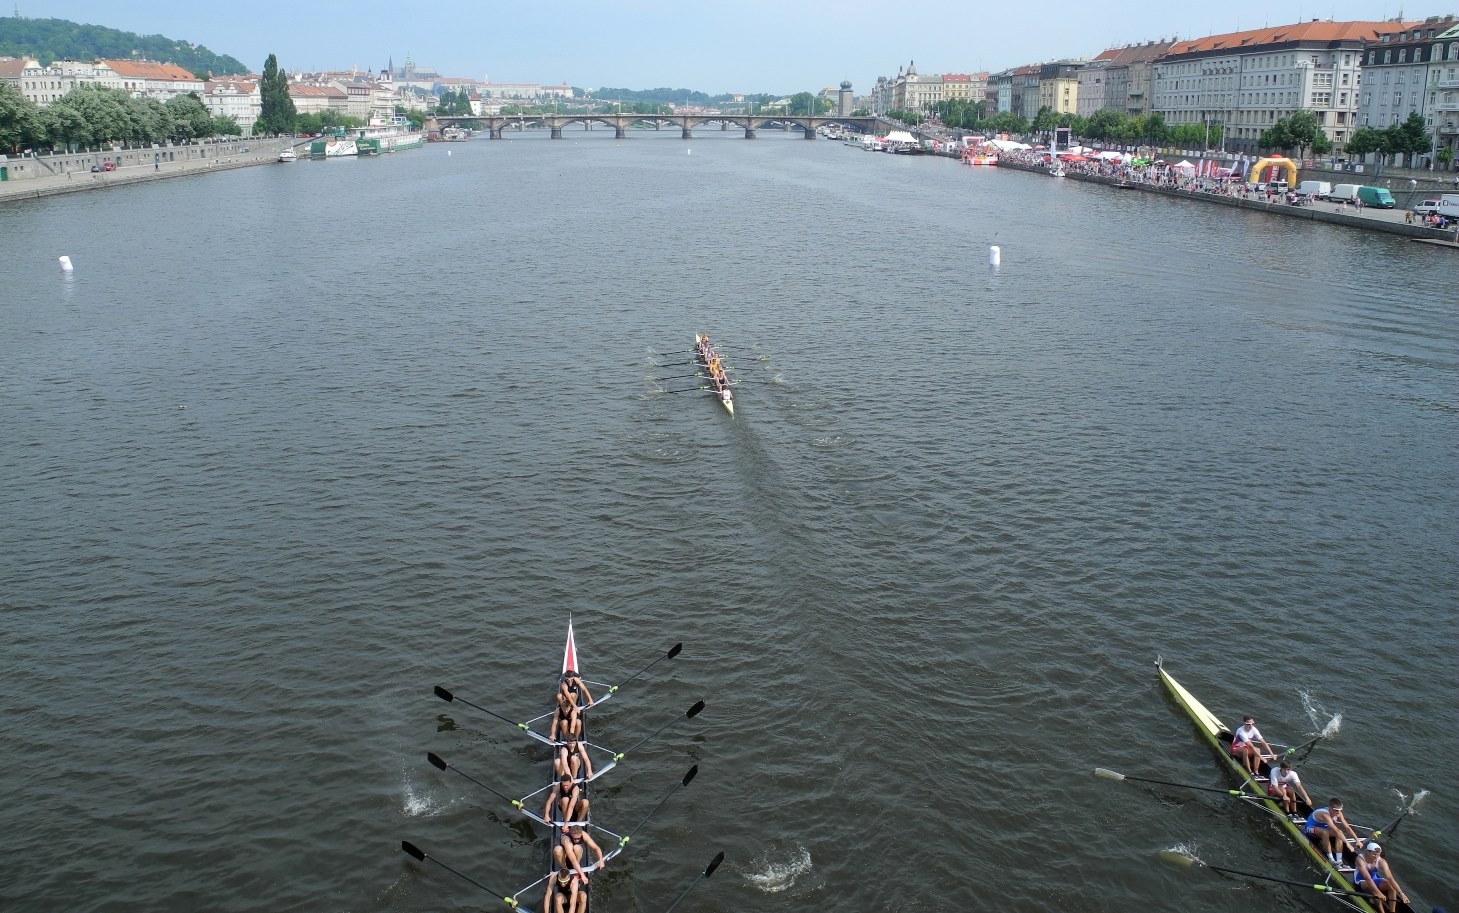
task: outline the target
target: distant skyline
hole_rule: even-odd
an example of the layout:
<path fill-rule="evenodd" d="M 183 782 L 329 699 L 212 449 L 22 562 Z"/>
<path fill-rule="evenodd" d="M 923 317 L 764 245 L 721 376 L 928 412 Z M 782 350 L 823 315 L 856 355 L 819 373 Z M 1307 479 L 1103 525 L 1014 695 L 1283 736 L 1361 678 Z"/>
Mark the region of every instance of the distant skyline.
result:
<path fill-rule="evenodd" d="M 350 68 L 381 70 L 392 57 L 398 67 L 408 57 L 445 75 L 584 87 L 681 88 L 711 93 L 816 91 L 849 78 L 857 95 L 867 93 L 877 76 L 890 76 L 913 60 L 922 74 L 987 71 L 1067 57 L 1092 57 L 1108 47 L 1174 37 L 1187 38 L 1320 18 L 1381 21 L 1402 14 L 1410 20 L 1452 11 L 1453 1 L 1431 10 L 1393 2 L 1298 2 L 1249 8 L 1238 3 L 1157 8 L 1049 0 L 1035 7 L 957 4 L 909 9 L 858 0 L 776 3 L 748 0 L 733 7 L 632 0 L 606 6 L 567 0 L 546 7 L 510 3 L 496 13 L 483 8 L 416 7 L 417 12 L 377 0 L 302 0 L 286 4 L 219 4 L 158 0 L 132 5 L 99 0 L 20 0 L 22 17 L 58 18 L 192 42 L 239 59 L 256 72 L 272 52 L 286 71 Z"/>

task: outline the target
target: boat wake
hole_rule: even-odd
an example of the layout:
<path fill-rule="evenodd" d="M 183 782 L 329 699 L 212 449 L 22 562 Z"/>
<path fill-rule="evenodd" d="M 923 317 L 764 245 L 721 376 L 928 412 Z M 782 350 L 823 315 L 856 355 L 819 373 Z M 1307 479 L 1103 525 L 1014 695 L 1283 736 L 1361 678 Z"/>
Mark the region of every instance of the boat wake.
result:
<path fill-rule="evenodd" d="M 765 854 L 758 858 L 754 864 L 756 870 L 746 876 L 749 881 L 764 893 L 779 893 L 791 888 L 799 877 L 811 871 L 812 867 L 811 855 L 806 848 L 797 846 L 787 861 L 773 861 Z"/>
<path fill-rule="evenodd" d="M 1333 737 L 1340 731 L 1342 716 L 1341 712 L 1330 715 L 1312 696 L 1306 689 L 1299 691 L 1304 710 L 1313 728 L 1314 733 L 1325 739 Z"/>

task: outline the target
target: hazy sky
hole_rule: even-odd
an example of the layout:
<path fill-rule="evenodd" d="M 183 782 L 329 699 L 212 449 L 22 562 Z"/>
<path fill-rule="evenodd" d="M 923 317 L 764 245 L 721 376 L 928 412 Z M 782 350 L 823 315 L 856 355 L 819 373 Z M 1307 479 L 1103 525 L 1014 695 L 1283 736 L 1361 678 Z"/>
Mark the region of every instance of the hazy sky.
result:
<path fill-rule="evenodd" d="M 407 56 L 442 73 L 507 82 L 567 83 L 581 87 L 681 87 L 710 92 L 811 92 L 849 78 L 858 94 L 912 59 L 923 73 L 990 71 L 1063 57 L 1092 56 L 1110 46 L 1175 36 L 1185 38 L 1318 18 L 1379 21 L 1402 13 L 1409 19 L 1450 11 L 1455 0 L 1445 0 L 1436 7 L 1402 6 L 1395 0 L 1322 2 L 1153 4 L 1050 0 L 1044 2 L 913 4 L 864 0 L 714 3 L 653 0 L 518 2 L 409 3 L 374 0 L 291 0 L 232 2 L 209 0 L 18 0 L 22 16 L 53 17 L 190 41 L 238 58 L 257 71 L 271 51 L 284 69 L 383 68 L 391 56 L 399 66 Z"/>

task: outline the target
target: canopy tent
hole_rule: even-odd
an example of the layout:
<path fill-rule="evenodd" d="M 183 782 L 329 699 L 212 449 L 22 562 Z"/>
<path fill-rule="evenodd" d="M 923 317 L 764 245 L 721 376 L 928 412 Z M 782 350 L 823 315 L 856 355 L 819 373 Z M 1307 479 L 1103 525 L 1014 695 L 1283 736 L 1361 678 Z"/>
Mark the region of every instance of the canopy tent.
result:
<path fill-rule="evenodd" d="M 1182 160 L 1173 166 L 1175 169 L 1184 171 L 1189 170 L 1194 170 L 1196 166 L 1192 163 L 1186 160 Z"/>
<path fill-rule="evenodd" d="M 917 141 L 915 137 L 907 131 L 899 130 L 893 130 L 886 135 L 885 142 L 904 143 L 910 143 L 915 144 Z"/>
<path fill-rule="evenodd" d="M 1096 152 L 1093 157 L 1108 160 L 1129 160 L 1128 154 L 1110 150 L 1103 150 L 1105 151 Z"/>
<path fill-rule="evenodd" d="M 1063 161 L 1072 163 L 1079 162 L 1084 162 L 1088 160 L 1085 156 L 1079 154 L 1067 153 L 1061 153 L 1057 156 Z"/>
<path fill-rule="evenodd" d="M 1031 148 L 1028 144 L 1021 143 L 1009 140 L 991 139 L 985 143 L 1002 151 L 1019 150 L 1027 150 Z"/>

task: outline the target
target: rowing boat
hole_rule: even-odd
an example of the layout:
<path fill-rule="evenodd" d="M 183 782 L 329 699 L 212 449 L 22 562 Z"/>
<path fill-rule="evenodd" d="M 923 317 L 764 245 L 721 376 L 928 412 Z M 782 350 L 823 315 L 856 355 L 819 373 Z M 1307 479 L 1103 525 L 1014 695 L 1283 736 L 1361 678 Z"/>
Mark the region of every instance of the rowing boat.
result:
<path fill-rule="evenodd" d="M 720 357 L 715 351 L 706 335 L 696 334 L 694 338 L 696 365 L 705 369 L 708 373 L 711 385 L 719 400 L 729 414 L 734 415 L 733 395 L 728 377 L 722 370 L 717 374 L 711 366 L 720 361 Z"/>
<path fill-rule="evenodd" d="M 1351 847 L 1345 848 L 1343 855 L 1344 865 L 1341 869 L 1328 860 L 1324 852 L 1306 836 L 1303 825 L 1312 808 L 1298 799 L 1298 807 L 1301 817 L 1289 818 L 1277 802 L 1266 796 L 1266 781 L 1253 778 L 1242 764 L 1230 754 L 1229 747 L 1234 733 L 1166 671 L 1161 660 L 1157 659 L 1157 666 L 1162 683 L 1170 694 L 1192 720 L 1202 739 L 1211 747 L 1228 772 L 1240 785 L 1244 800 L 1269 813 L 1281 826 L 1284 831 L 1324 873 L 1327 885 L 1337 892 L 1357 892 L 1349 876 L 1356 857 Z M 1334 900 L 1362 913 L 1377 913 L 1374 906 L 1361 894 L 1328 893 Z M 1263 778 L 1269 776 L 1271 764 L 1265 758 L 1260 767 Z M 1408 904 L 1399 902 L 1399 913 L 1413 913 Z"/>
<path fill-rule="evenodd" d="M 531 899 L 535 891 L 545 901 L 551 896 L 545 887 L 550 883 L 570 885 L 570 877 L 558 883 L 560 873 L 553 857 L 553 848 L 559 844 L 569 826 L 581 826 L 603 835 L 604 862 L 588 862 L 589 852 L 585 846 L 579 868 L 589 875 L 623 852 L 633 837 L 678 789 L 691 783 L 699 768 L 695 764 L 632 830 L 620 835 L 594 823 L 591 804 L 583 820 L 558 820 L 558 814 L 549 808 L 544 816 L 534 810 L 547 805 L 547 795 L 556 783 L 552 759 L 548 759 L 548 785 L 516 800 L 451 765 L 434 753 L 427 753 L 427 759 L 436 769 L 455 772 L 510 804 L 523 815 L 549 829 L 550 839 L 547 848 L 546 874 L 513 894 L 502 894 L 456 870 L 405 840 L 401 849 L 417 861 L 431 861 L 470 883 L 501 898 L 507 905 L 524 913 L 533 913 L 519 898 Z M 588 742 L 586 712 L 589 706 L 596 708 L 614 696 L 626 684 L 664 659 L 672 659 L 683 650 L 680 643 L 617 685 L 582 679 L 573 627 L 570 621 L 560 673 L 555 677 L 550 711 L 525 722 L 518 722 L 459 697 L 439 685 L 434 688 L 436 696 L 448 702 L 460 702 L 513 725 L 533 739 L 551 748 L 553 760 L 563 743 L 552 738 L 551 721 L 557 710 L 558 691 L 571 672 L 584 684 L 600 691 L 590 705 L 584 704 L 582 691 L 577 693 L 583 724 L 580 740 L 587 750 L 606 754 L 605 763 L 593 765 L 592 775 L 575 778 L 586 798 L 589 785 L 616 767 L 623 759 L 681 719 L 692 719 L 705 709 L 704 701 L 698 701 L 684 713 L 654 731 L 623 752 Z M 582 903 L 575 913 L 589 913 L 591 878 L 577 884 Z M 698 878 L 709 878 L 724 858 L 721 852 Z M 543 913 L 556 913 L 554 904 L 549 904 Z"/>

